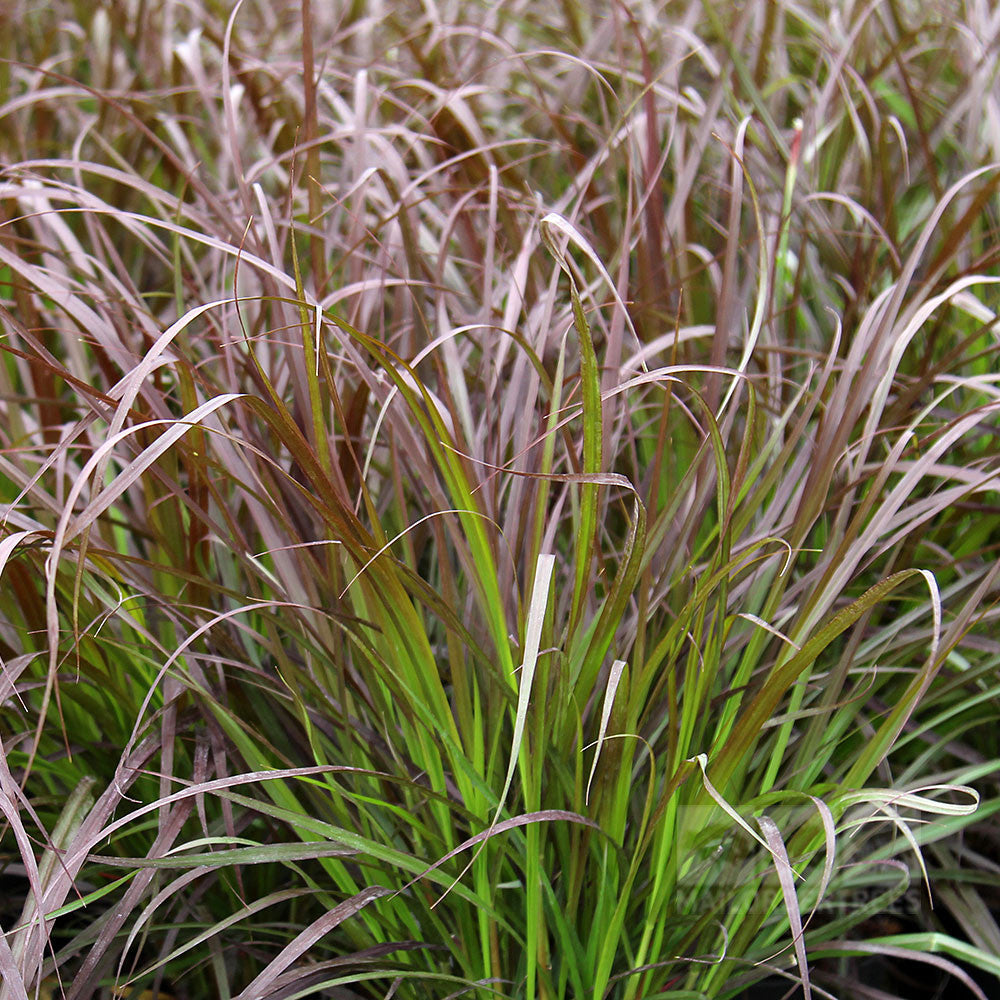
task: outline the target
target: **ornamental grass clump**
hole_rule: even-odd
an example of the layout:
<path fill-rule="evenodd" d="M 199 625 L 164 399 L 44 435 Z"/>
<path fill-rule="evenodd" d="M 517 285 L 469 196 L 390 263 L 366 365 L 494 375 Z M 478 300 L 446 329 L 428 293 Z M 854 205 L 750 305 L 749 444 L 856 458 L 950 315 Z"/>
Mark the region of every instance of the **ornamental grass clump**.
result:
<path fill-rule="evenodd" d="M 889 0 L 873 4 L 689 3 L 591 8 L 558 3 L 351 5 L 57 3 L 12 8 L 0 34 L 0 799 L 4 902 L 0 914 L 0 997 L 351 998 L 737 998 L 769 975 L 805 996 L 915 996 L 899 977 L 903 958 L 981 999 L 997 990 L 998 561 L 997 188 L 996 13 L 970 0 L 959 13 Z"/>

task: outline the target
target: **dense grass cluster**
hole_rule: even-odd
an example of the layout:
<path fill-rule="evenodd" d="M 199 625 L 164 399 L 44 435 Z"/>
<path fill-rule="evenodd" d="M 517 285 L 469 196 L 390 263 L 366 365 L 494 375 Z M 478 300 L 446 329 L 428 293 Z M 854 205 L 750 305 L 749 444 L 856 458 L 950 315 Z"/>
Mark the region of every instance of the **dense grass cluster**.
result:
<path fill-rule="evenodd" d="M 303 998 L 735 999 L 767 975 L 805 996 L 928 998 L 949 983 L 985 1000 L 1000 983 L 999 744 L 1000 282 L 1000 16 L 989 2 L 683 0 L 582 5 L 545 0 L 319 3 L 21 0 L 0 8 L 0 997 L 254 999 Z"/>

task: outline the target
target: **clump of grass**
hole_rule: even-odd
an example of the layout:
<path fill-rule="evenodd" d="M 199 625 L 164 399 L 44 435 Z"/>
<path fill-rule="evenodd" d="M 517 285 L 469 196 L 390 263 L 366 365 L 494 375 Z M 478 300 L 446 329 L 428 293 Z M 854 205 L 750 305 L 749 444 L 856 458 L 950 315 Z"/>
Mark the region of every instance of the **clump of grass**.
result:
<path fill-rule="evenodd" d="M 2 846 L 21 891 L 0 920 L 0 997 L 24 1000 L 41 982 L 75 1000 L 146 988 L 181 997 L 733 997 L 771 971 L 815 995 L 869 995 L 856 956 L 917 957 L 954 975 L 979 997 L 1000 971 L 995 889 L 997 586 L 996 172 L 993 16 L 970 4 L 963 25 L 927 7 L 705 3 L 592 11 L 570 5 L 312 7 L 53 4 L 26 12 L 5 39 L 0 139 L 0 408 L 0 673 Z"/>

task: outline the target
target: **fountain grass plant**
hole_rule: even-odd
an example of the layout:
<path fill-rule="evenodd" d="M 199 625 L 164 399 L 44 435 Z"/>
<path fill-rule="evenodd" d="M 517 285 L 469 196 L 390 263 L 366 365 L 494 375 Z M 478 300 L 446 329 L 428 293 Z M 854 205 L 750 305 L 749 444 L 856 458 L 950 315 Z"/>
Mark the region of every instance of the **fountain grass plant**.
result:
<path fill-rule="evenodd" d="M 984 998 L 1000 973 L 997 848 L 998 344 L 998 15 L 978 0 L 961 4 L 772 2 L 581 5 L 541 2 L 282 5 L 60 0 L 9 5 L 0 37 L 0 687 L 0 840 L 8 889 L 0 918 L 0 996 L 216 998 L 732 998 L 770 972 L 806 996 L 876 996 L 858 956 L 918 957 Z"/>

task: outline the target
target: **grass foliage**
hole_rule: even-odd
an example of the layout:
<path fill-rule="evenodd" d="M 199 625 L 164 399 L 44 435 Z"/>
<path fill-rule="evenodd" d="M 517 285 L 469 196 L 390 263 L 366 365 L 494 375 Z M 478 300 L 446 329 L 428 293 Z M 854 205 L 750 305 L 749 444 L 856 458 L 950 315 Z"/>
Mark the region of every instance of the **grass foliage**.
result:
<path fill-rule="evenodd" d="M 0 998 L 169 995 L 180 998 L 731 998 L 771 971 L 809 996 L 875 996 L 861 956 L 917 957 L 984 998 L 999 975 L 997 785 L 1000 403 L 997 312 L 1000 17 L 990 3 L 683 1 L 668 3 L 310 3 L 16 0 L 0 12 L 0 838 L 6 890 L 0 916 Z"/>

